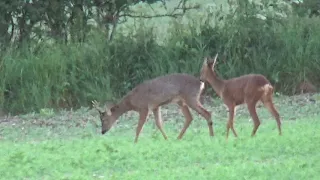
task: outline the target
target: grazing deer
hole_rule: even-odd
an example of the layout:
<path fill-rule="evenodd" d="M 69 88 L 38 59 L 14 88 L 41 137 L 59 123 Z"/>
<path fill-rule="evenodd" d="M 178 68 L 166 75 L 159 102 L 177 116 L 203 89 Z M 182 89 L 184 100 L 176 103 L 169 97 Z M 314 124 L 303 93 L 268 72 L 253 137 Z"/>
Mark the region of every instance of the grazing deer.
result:
<path fill-rule="evenodd" d="M 185 123 L 177 139 L 181 139 L 183 135 L 193 119 L 188 107 L 193 109 L 206 119 L 209 129 L 210 136 L 214 136 L 213 127 L 213 123 L 211 119 L 211 113 L 206 110 L 199 101 L 200 94 L 204 88 L 204 83 L 195 77 L 187 74 L 179 74 L 175 73 L 158 77 L 144 82 L 138 85 L 124 96 L 118 104 L 114 104 L 109 107 L 107 107 L 105 111 L 99 110 L 99 105 L 97 101 L 93 101 L 93 107 L 97 109 L 100 114 L 100 118 L 102 125 L 102 134 L 105 134 L 122 114 L 132 110 L 138 112 L 140 117 L 136 131 L 135 143 L 137 142 L 140 133 L 150 111 L 152 111 L 155 117 L 155 122 L 160 131 L 165 139 L 168 139 L 162 128 L 162 122 L 160 106 L 171 103 L 176 103 L 179 105 L 182 112 L 185 117 Z"/>
<path fill-rule="evenodd" d="M 248 109 L 254 123 L 254 127 L 251 136 L 254 136 L 260 124 L 260 121 L 256 112 L 256 103 L 260 100 L 264 105 L 276 119 L 279 135 L 281 135 L 281 123 L 279 114 L 274 106 L 273 101 L 273 88 L 269 81 L 262 75 L 258 74 L 250 74 L 226 80 L 219 78 L 216 74 L 214 69 L 218 54 L 217 53 L 213 60 L 210 58 L 205 58 L 200 73 L 200 80 L 208 82 L 212 87 L 219 97 L 221 97 L 229 112 L 229 119 L 227 125 L 227 129 L 226 136 L 227 140 L 228 138 L 230 127 L 235 137 L 237 137 L 237 134 L 233 126 L 234 122 L 235 108 L 236 106 L 241 104 L 246 103 Z"/>

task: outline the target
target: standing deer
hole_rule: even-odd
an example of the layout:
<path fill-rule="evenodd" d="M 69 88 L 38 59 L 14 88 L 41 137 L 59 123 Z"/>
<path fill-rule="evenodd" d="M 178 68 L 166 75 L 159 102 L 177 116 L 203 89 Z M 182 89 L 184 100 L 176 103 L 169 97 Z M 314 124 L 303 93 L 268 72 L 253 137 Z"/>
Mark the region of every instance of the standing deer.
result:
<path fill-rule="evenodd" d="M 135 143 L 137 143 L 139 135 L 150 111 L 152 111 L 155 117 L 155 123 L 165 139 L 168 139 L 162 128 L 162 122 L 160 106 L 171 103 L 176 103 L 179 105 L 182 112 L 185 117 L 185 123 L 177 139 L 181 139 L 183 135 L 193 119 L 188 107 L 193 109 L 206 119 L 209 129 L 210 136 L 214 136 L 213 127 L 213 123 L 211 119 L 211 113 L 206 110 L 199 101 L 200 94 L 204 88 L 204 83 L 195 77 L 187 74 L 179 74 L 175 73 L 158 77 L 144 82 L 138 85 L 124 96 L 118 104 L 114 104 L 109 107 L 107 107 L 105 111 L 99 110 L 99 103 L 96 101 L 92 101 L 94 109 L 97 109 L 100 115 L 100 119 L 102 124 L 102 134 L 105 134 L 113 125 L 120 116 L 128 111 L 134 110 L 139 113 L 139 120 L 136 132 Z"/>
<path fill-rule="evenodd" d="M 210 58 L 205 57 L 200 73 L 200 80 L 204 82 L 205 81 L 209 83 L 220 98 L 221 98 L 228 109 L 229 113 L 229 119 L 227 125 L 226 140 L 228 138 L 230 127 L 235 137 L 237 137 L 237 134 L 233 126 L 234 122 L 235 108 L 238 105 L 246 103 L 248 109 L 254 123 L 254 127 L 251 136 L 254 136 L 257 130 L 260 125 L 260 121 L 256 112 L 256 103 L 260 100 L 269 111 L 276 119 L 279 135 L 281 135 L 281 123 L 279 114 L 276 109 L 273 103 L 273 88 L 269 81 L 262 75 L 258 74 L 250 74 L 226 80 L 219 78 L 216 74 L 214 69 L 218 54 L 217 53 L 213 60 Z"/>

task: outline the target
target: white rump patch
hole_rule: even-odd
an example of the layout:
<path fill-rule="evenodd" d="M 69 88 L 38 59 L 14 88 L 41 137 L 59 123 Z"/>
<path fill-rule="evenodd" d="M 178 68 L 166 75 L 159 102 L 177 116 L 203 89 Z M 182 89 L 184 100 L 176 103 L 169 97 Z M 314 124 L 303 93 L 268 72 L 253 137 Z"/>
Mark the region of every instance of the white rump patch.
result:
<path fill-rule="evenodd" d="M 270 84 L 266 84 L 262 87 L 260 88 L 264 91 L 264 95 L 267 95 L 269 92 L 271 88 L 272 90 L 272 86 Z"/>
<path fill-rule="evenodd" d="M 203 82 L 199 82 L 201 83 L 200 86 L 200 91 L 202 91 L 205 87 L 205 83 Z"/>

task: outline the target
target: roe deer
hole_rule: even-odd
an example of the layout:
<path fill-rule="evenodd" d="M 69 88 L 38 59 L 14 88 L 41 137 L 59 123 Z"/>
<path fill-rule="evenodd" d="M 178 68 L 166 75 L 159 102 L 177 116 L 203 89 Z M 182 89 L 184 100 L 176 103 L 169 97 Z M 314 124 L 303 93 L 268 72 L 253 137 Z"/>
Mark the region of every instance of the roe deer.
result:
<path fill-rule="evenodd" d="M 161 76 L 153 79 L 147 80 L 138 85 L 125 95 L 119 103 L 115 104 L 103 111 L 99 109 L 99 105 L 97 101 L 93 101 L 93 107 L 99 111 L 102 125 L 102 134 L 105 134 L 112 126 L 117 119 L 123 114 L 132 110 L 138 112 L 140 117 L 136 131 L 135 143 L 137 142 L 140 133 L 150 111 L 152 111 L 155 117 L 155 123 L 165 139 L 168 139 L 162 128 L 162 122 L 160 106 L 171 103 L 176 103 L 179 105 L 182 112 L 185 117 L 185 123 L 177 139 L 181 139 L 183 135 L 193 119 L 188 107 L 193 109 L 206 119 L 209 129 L 210 136 L 214 136 L 213 127 L 213 123 L 211 119 L 211 113 L 206 110 L 199 101 L 200 94 L 204 88 L 204 83 L 197 78 L 191 75 L 174 73 L 172 74 Z"/>
<path fill-rule="evenodd" d="M 281 135 L 281 123 L 279 114 L 276 109 L 273 103 L 273 87 L 267 79 L 263 75 L 259 74 L 250 74 L 225 80 L 218 77 L 215 72 L 215 64 L 217 59 L 218 53 L 217 53 L 214 59 L 209 58 L 205 57 L 200 73 L 200 80 L 204 82 L 208 82 L 212 87 L 217 94 L 223 101 L 229 111 L 229 119 L 227 123 L 226 140 L 228 138 L 230 127 L 235 137 L 237 137 L 237 134 L 233 126 L 234 122 L 235 108 L 238 105 L 246 103 L 248 109 L 254 123 L 254 127 L 251 136 L 254 136 L 260 124 L 260 121 L 256 112 L 256 103 L 260 100 L 269 111 L 276 119 L 279 135 Z"/>

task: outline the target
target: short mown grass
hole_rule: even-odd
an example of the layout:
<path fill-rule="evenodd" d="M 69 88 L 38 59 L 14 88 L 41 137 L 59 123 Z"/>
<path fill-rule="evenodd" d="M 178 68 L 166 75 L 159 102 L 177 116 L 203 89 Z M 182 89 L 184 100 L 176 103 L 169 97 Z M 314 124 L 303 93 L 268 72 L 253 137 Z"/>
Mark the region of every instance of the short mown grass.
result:
<path fill-rule="evenodd" d="M 275 101 L 283 120 L 283 135 L 279 137 L 275 121 L 264 108 L 258 108 L 258 112 L 262 122 L 255 138 L 250 137 L 252 123 L 244 106 L 238 108 L 235 127 L 240 137 L 236 138 L 231 134 L 227 142 L 225 136 L 225 126 L 227 118 L 227 114 L 219 99 L 205 105 L 212 113 L 214 124 L 215 136 L 210 138 L 205 120 L 194 113 L 194 120 L 181 141 L 176 139 L 183 124 L 183 115 L 173 107 L 169 109 L 163 108 L 164 129 L 170 139 L 164 140 L 160 132 L 155 128 L 152 114 L 145 126 L 137 144 L 133 144 L 137 119 L 136 113 L 129 113 L 120 118 L 119 122 L 104 137 L 100 133 L 100 125 L 96 111 L 83 108 L 75 112 L 69 111 L 57 113 L 43 110 L 40 114 L 30 114 L 1 120 L 0 127 L 0 169 L 1 179 L 267 179 L 317 179 L 320 175 L 320 140 L 320 130 L 319 95 L 312 96 L 286 97 L 276 97 Z"/>

